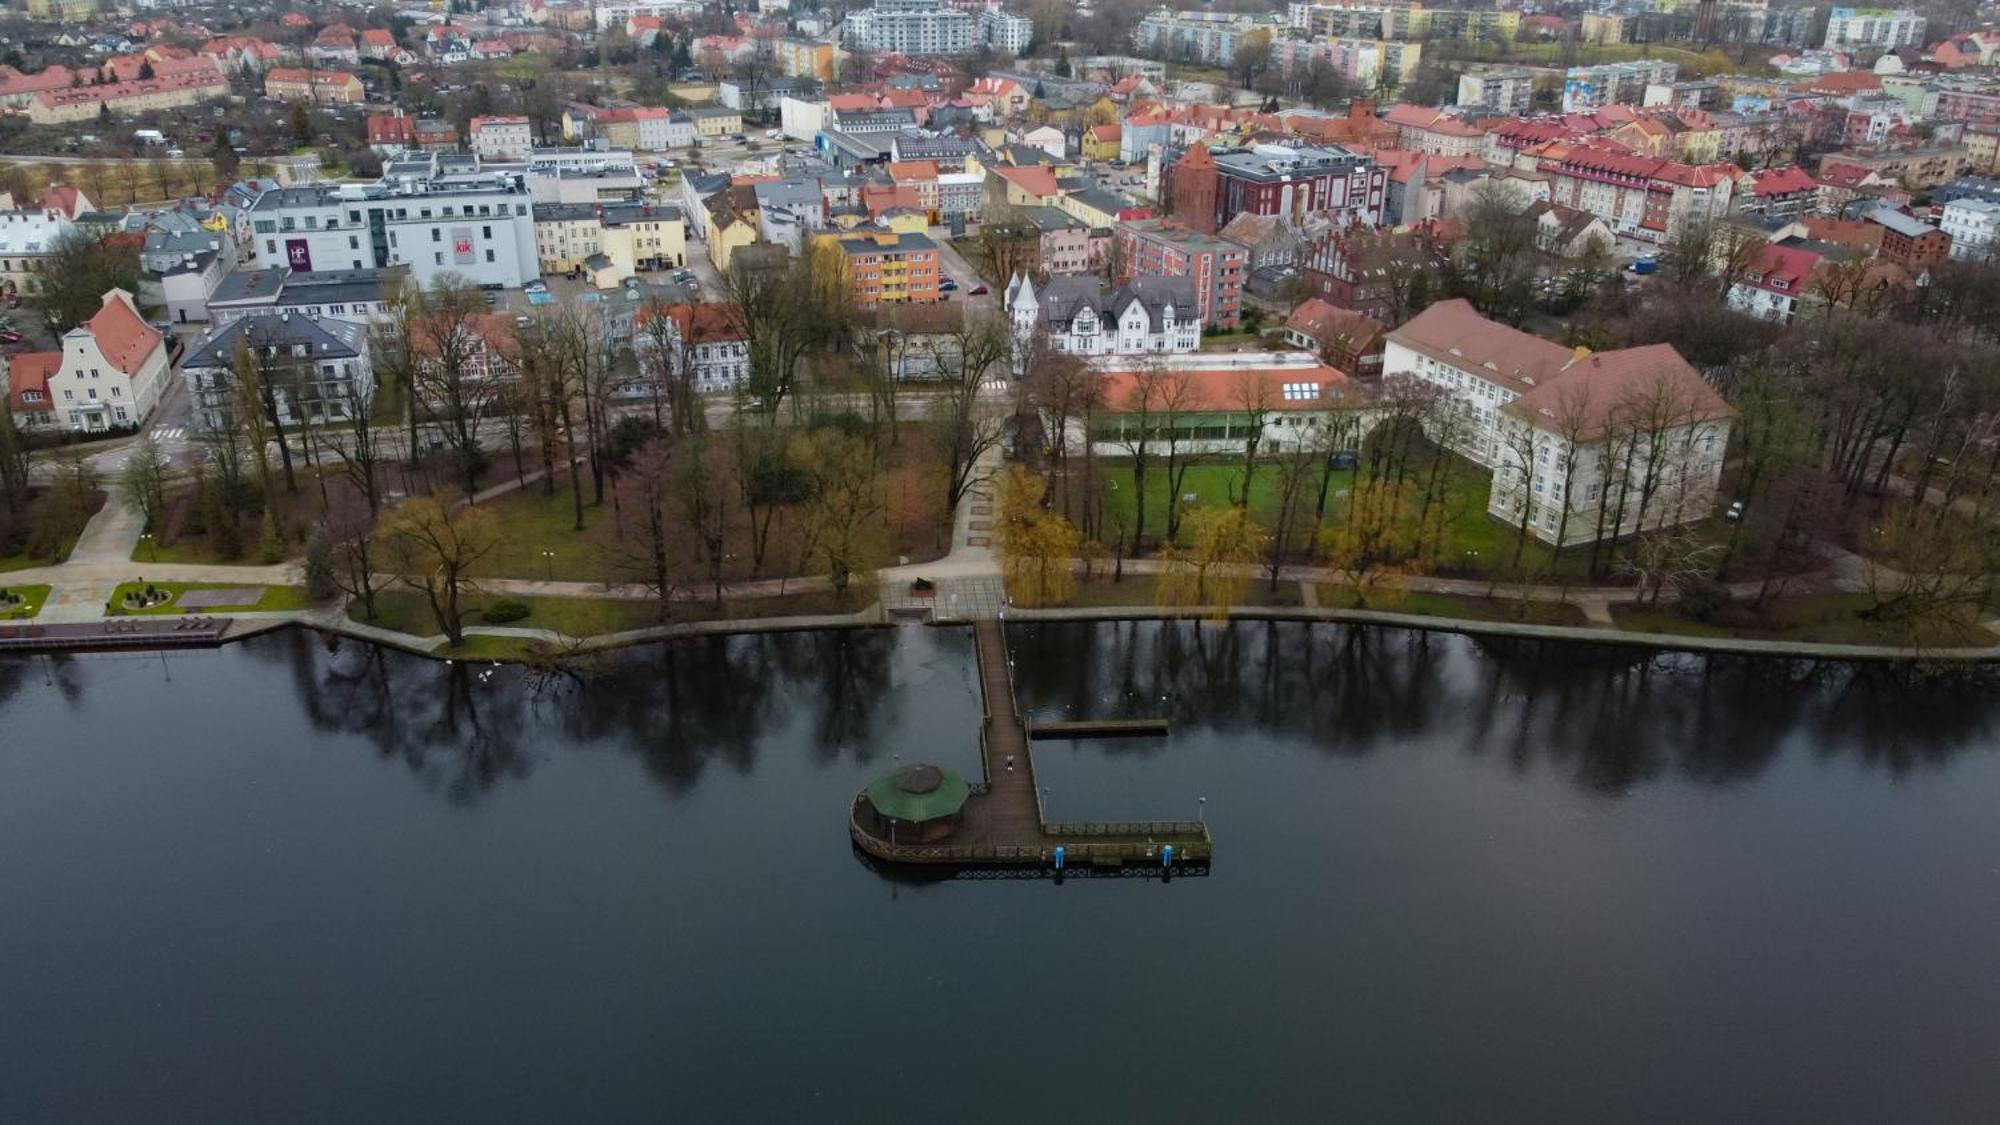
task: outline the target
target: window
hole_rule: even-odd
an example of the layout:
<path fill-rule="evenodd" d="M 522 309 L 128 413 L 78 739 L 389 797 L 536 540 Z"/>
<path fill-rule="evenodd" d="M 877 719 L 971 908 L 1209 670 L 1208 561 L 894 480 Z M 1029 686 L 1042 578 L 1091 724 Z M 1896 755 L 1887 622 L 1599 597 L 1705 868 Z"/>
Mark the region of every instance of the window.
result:
<path fill-rule="evenodd" d="M 486 225 L 482 227 L 482 237 L 488 239 L 493 238 L 491 225 Z"/>
<path fill-rule="evenodd" d="M 118 407 L 114 410 L 117 421 L 121 422 L 125 422 L 128 418 L 127 410 L 123 407 Z"/>
<path fill-rule="evenodd" d="M 358 236 L 349 236 L 348 240 L 349 244 L 350 250 L 358 250 Z"/>
<path fill-rule="evenodd" d="M 98 391 L 94 388 L 87 388 L 87 397 L 91 400 L 96 400 L 98 397 Z"/>
<path fill-rule="evenodd" d="M 442 266 L 443 262 L 443 254 L 440 252 L 434 254 L 434 264 Z"/>
<path fill-rule="evenodd" d="M 114 385 L 111 389 L 111 397 L 116 398 L 122 398 L 122 389 Z"/>
<path fill-rule="evenodd" d="M 65 400 L 74 400 L 74 392 L 70 389 L 64 389 L 63 394 Z"/>
<path fill-rule="evenodd" d="M 1317 384 L 1308 382 L 1283 383 L 1282 394 L 1284 401 L 1312 401 L 1319 398 L 1319 388 Z"/>
<path fill-rule="evenodd" d="M 433 244 L 441 242 L 441 230 L 432 227 L 431 232 Z"/>
<path fill-rule="evenodd" d="M 485 260 L 487 263 L 491 263 L 495 262 L 495 251 L 488 249 L 485 252 Z"/>

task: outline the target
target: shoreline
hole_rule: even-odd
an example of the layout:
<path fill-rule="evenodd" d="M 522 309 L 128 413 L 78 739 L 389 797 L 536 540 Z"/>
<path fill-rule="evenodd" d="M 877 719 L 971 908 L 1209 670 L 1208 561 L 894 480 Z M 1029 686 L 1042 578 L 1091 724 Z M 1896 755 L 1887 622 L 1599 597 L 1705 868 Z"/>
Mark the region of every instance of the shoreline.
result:
<path fill-rule="evenodd" d="M 2000 662 L 2000 646 L 1919 648 L 1627 631 L 1597 627 L 1508 622 L 1347 608 L 1239 606 L 1231 609 L 1226 620 L 1369 626 L 1487 638 L 1645 649 L 1656 652 L 1849 662 L 1983 664 Z M 466 636 L 513 638 L 559 645 L 554 660 L 690 637 L 884 628 L 900 624 L 969 627 L 976 618 L 932 613 L 920 616 L 890 614 L 879 604 L 848 614 L 725 619 L 668 625 L 554 641 L 545 629 L 469 627 Z M 343 610 L 220 615 L 230 622 L 212 648 L 291 627 L 301 627 L 447 663 L 460 660 L 524 665 L 536 661 L 520 654 L 455 653 L 442 650 L 443 634 L 422 637 L 350 620 Z M 1003 623 L 1176 621 L 1211 623 L 1211 617 L 1164 612 L 1156 607 L 1137 605 L 1038 609 L 1008 607 L 999 615 Z M 0 649 L 28 654 L 86 651 L 84 647 L 55 643 Z M 125 651 L 152 651 L 156 646 L 134 645 Z"/>

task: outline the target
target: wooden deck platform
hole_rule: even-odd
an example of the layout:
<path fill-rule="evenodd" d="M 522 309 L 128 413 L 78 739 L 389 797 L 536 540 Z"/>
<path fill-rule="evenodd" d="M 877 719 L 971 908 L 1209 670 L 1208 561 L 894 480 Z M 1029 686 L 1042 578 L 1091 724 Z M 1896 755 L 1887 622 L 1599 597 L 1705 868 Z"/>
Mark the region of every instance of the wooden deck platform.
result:
<path fill-rule="evenodd" d="M 1063 849 L 1064 866 L 1162 865 L 1162 847 L 1172 846 L 1173 869 L 1205 867 L 1212 855 L 1212 841 L 1204 822 L 1169 821 L 1050 823 L 1044 817 L 1027 730 L 1016 705 L 1004 630 L 999 620 L 981 619 L 974 627 L 983 702 L 981 743 L 984 778 L 967 798 L 959 825 L 949 838 L 925 844 L 895 843 L 878 835 L 869 827 L 875 820 L 865 793 L 856 797 L 850 816 L 850 833 L 861 850 L 880 860 L 899 863 L 975 865 L 1023 865 L 1053 867 L 1057 848 Z"/>

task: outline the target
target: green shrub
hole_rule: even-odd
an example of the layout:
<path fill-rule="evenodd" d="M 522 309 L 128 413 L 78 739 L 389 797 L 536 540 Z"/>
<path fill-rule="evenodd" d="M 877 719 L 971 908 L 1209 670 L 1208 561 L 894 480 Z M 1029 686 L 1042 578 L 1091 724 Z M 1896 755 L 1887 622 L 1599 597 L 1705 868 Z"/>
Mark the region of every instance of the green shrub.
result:
<path fill-rule="evenodd" d="M 517 600 L 503 599 L 494 602 L 483 611 L 482 616 L 487 624 L 504 624 L 521 620 L 529 616 L 531 611 L 529 606 Z"/>

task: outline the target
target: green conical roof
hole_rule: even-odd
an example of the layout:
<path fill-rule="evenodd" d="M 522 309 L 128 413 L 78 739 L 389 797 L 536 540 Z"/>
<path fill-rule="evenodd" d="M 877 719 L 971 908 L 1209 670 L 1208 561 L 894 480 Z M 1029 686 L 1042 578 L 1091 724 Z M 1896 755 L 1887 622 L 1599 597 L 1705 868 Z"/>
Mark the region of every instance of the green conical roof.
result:
<path fill-rule="evenodd" d="M 913 764 L 902 767 L 870 784 L 867 791 L 871 804 L 883 816 L 908 822 L 922 822 L 952 815 L 961 809 L 969 793 L 969 783 L 951 771 L 930 764 Z"/>

